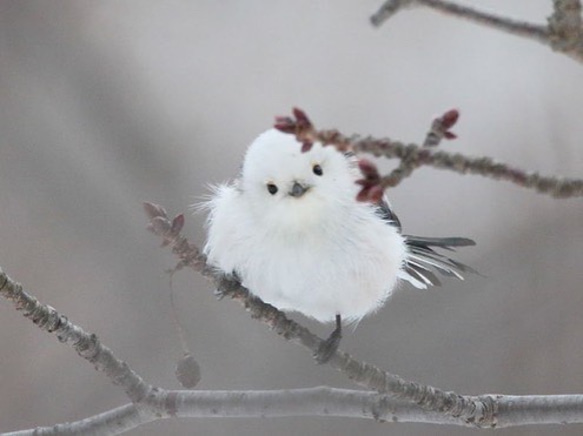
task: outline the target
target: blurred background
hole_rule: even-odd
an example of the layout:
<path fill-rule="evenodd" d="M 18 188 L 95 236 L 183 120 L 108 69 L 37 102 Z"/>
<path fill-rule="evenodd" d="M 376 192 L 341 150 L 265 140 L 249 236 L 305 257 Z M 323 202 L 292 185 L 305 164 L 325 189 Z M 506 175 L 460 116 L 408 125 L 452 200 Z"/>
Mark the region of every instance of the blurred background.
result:
<path fill-rule="evenodd" d="M 349 1 L 235 2 L 168 0 L 87 1 L 1 0 L 0 13 L 0 266 L 36 296 L 100 338 L 149 382 L 165 388 L 178 388 L 173 366 L 182 353 L 171 317 L 166 270 L 176 261 L 147 230 L 141 203 L 146 200 L 162 204 L 173 214 L 182 212 L 208 192 L 207 185 L 235 177 L 247 144 L 293 106 L 304 108 L 318 126 L 421 143 L 432 119 L 453 106 L 461 110 L 457 141 L 441 143 L 443 150 L 493 158 L 544 174 L 583 177 L 583 66 L 540 45 L 419 9 L 402 12 L 376 30 L 367 21 L 382 0 Z M 483 273 L 424 293 L 404 286 L 387 306 L 345 335 L 342 349 L 403 377 L 466 394 L 563 394 L 583 392 L 583 291 L 580 279 L 583 262 L 583 203 L 581 199 L 557 200 L 502 182 L 425 168 L 388 193 L 407 233 L 434 236 L 458 235 L 475 238 L 478 246 L 461 250 L 456 257 Z M 332 368 L 316 366 L 308 352 L 278 337 L 231 301 L 215 301 L 211 286 L 193 272 L 183 271 L 175 277 L 176 297 L 190 346 L 203 371 L 199 389 L 274 389 L 318 386 L 357 388 Z M 5 300 L 0 305 L 0 432 L 82 419 L 128 402 L 123 392 L 71 350 L 21 317 Z M 127 433 L 134 435 L 353 435 L 462 435 L 476 433 L 470 429 L 414 424 L 379 424 L 365 419 L 313 418 L 182 420 L 154 422 Z M 551 12 L 551 0 L 463 1 L 508 16 L 543 23 Z M 582 426 L 504 429 L 503 435 L 580 435 Z M 204 243 L 204 215 L 187 215 L 184 233 L 200 245 Z M 293 316 L 324 337 L 332 328 Z M 382 168 L 388 171 L 395 163 L 386 161 Z"/>

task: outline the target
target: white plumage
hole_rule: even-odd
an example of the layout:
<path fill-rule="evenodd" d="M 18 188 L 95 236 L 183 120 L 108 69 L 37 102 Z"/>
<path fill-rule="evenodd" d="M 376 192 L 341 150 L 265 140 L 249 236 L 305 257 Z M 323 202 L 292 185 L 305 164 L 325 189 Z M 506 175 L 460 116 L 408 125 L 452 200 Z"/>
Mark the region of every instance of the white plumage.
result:
<path fill-rule="evenodd" d="M 418 238 L 401 235 L 399 222 L 386 204 L 374 205 L 355 200 L 360 187 L 354 182 L 361 177 L 355 158 L 317 143 L 307 152 L 301 152 L 301 145 L 293 136 L 271 129 L 259 136 L 248 148 L 240 177 L 231 183 L 218 186 L 206 206 L 209 210 L 208 235 L 205 251 L 210 263 L 226 273 L 236 273 L 244 286 L 264 301 L 282 310 L 298 312 L 322 322 L 337 320 L 357 321 L 382 306 L 401 277 L 420 287 L 439 283 L 429 269 L 436 269 L 445 274 L 458 276 L 469 268 L 431 250 L 430 246 L 443 247 L 469 245 L 472 241 L 461 238 Z"/>

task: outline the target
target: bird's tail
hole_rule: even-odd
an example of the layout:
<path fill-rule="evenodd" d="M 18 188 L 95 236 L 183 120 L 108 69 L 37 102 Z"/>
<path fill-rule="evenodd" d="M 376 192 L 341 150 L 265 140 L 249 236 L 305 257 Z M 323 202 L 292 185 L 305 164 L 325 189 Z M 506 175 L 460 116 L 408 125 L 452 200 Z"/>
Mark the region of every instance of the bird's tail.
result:
<path fill-rule="evenodd" d="M 478 273 L 470 267 L 434 250 L 436 248 L 453 251 L 455 247 L 473 246 L 476 243 L 471 239 L 459 237 L 445 237 L 441 238 L 421 237 L 405 235 L 405 241 L 408 248 L 408 252 L 405 261 L 405 266 L 401 273 L 400 278 L 407 281 L 417 288 L 421 289 L 425 289 L 431 286 L 439 286 L 442 284 L 433 271 L 436 271 L 445 276 L 452 276 L 462 280 L 464 279 L 462 273 Z"/>

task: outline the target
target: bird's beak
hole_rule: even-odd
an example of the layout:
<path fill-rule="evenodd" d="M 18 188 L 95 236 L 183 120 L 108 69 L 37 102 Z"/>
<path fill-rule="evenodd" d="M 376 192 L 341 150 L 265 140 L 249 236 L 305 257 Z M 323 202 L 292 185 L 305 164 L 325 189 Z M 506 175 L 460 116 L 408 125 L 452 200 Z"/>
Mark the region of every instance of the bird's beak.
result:
<path fill-rule="evenodd" d="M 301 184 L 297 182 L 294 182 L 294 183 L 291 190 L 290 189 L 289 195 L 293 197 L 298 198 L 302 196 L 309 190 L 309 186 L 306 186 Z"/>

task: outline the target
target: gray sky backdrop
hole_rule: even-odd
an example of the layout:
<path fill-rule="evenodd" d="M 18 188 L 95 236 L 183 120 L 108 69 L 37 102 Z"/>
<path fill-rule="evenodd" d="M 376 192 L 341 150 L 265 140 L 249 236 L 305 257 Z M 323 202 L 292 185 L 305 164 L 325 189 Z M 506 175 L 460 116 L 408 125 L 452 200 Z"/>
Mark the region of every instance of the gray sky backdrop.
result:
<path fill-rule="evenodd" d="M 293 106 L 303 107 L 320 126 L 420 143 L 433 117 L 454 106 L 461 110 L 456 141 L 441 144 L 446 150 L 493 158 L 547 174 L 583 176 L 583 66 L 540 45 L 421 10 L 402 12 L 376 31 L 367 20 L 382 1 L 161 1 L 145 0 L 62 1 L 2 0 L 0 4 L 0 266 L 39 298 L 99 337 L 151 383 L 175 389 L 174 365 L 181 352 L 171 319 L 165 270 L 175 261 L 146 230 L 141 201 L 159 202 L 177 214 L 207 192 L 206 186 L 235 176 L 247 143 Z M 403 288 L 378 314 L 366 319 L 344 338 L 343 349 L 404 377 L 462 393 L 553 394 L 583 392 L 583 296 L 581 280 L 583 257 L 583 205 L 581 199 L 555 200 L 506 183 L 423 168 L 389 194 L 407 232 L 431 236 L 460 235 L 474 238 L 479 246 L 462 250 L 458 257 L 484 274 L 426 292 Z M 315 365 L 306 351 L 284 341 L 252 319 L 234 302 L 214 300 L 210 285 L 187 270 L 175 278 L 176 295 L 190 345 L 203 370 L 201 389 L 270 389 L 318 386 L 355 387 L 332 369 Z M 0 300 L 0 432 L 80 419 L 128 402 L 121 391 L 69 349 L 22 318 L 7 302 Z M 193 420 L 159 422 L 134 430 L 131 435 L 445 435 L 474 434 L 472 430 L 409 424 L 387 424 L 336 418 L 283 418 L 279 419 Z M 551 0 L 464 1 L 514 17 L 543 23 L 551 9 Z M 506 429 L 502 435 L 578 435 L 580 427 Z M 204 241 L 203 216 L 188 216 L 184 232 L 201 245 Z M 295 317 L 323 336 L 331 328 Z"/>

